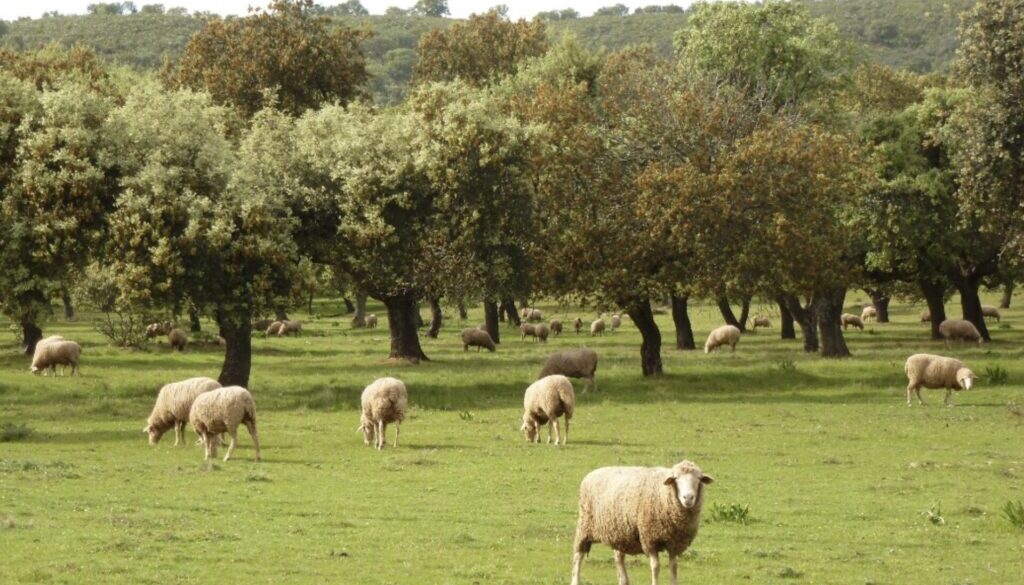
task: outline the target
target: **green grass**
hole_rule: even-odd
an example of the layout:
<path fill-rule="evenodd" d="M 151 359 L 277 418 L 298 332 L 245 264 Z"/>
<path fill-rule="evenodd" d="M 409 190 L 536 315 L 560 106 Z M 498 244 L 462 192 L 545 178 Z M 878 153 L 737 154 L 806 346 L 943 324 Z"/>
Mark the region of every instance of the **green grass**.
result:
<path fill-rule="evenodd" d="M 595 339 L 567 334 L 544 345 L 524 341 L 505 328 L 498 353 L 462 353 L 456 320 L 448 320 L 439 340 L 423 340 L 431 362 L 413 367 L 386 362 L 387 329 L 352 331 L 345 317 L 317 320 L 298 313 L 310 334 L 296 339 L 254 339 L 253 390 L 257 403 L 265 460 L 257 465 L 243 429 L 235 460 L 205 469 L 190 430 L 187 447 L 149 446 L 141 430 L 159 385 L 189 376 L 218 374 L 221 356 L 217 347 L 191 347 L 183 354 L 171 354 L 165 342 L 136 352 L 111 348 L 84 321 L 47 323 L 45 334 L 60 333 L 83 343 L 82 377 L 34 378 L 10 336 L 0 344 L 0 425 L 33 429 L 30 435 L 0 445 L 0 583 L 197 583 L 214 574 L 219 582 L 273 583 L 554 584 L 568 581 L 579 481 L 590 469 L 608 465 L 668 465 L 689 457 L 718 480 L 707 491 L 707 510 L 720 509 L 718 521 L 707 521 L 680 567 L 684 584 L 795 583 L 1008 584 L 1024 575 L 1024 533 L 1007 521 L 1003 506 L 1024 494 L 1024 430 L 1020 408 L 1024 363 L 1024 298 L 1018 297 L 991 345 L 944 350 L 916 320 L 921 307 L 895 306 L 892 324 L 869 324 L 866 331 L 846 334 L 855 358 L 834 362 L 802 354 L 800 341 L 779 341 L 777 317 L 773 328 L 744 336 L 735 354 L 674 351 L 670 316 L 661 314 L 666 375 L 654 381 L 639 377 L 639 334 L 628 321 L 620 332 Z M 600 353 L 599 392 L 580 394 L 568 447 L 526 444 L 519 431 L 522 394 L 549 350 L 588 344 Z M 927 407 L 905 406 L 903 360 L 916 350 L 957 355 L 978 372 L 1001 367 L 1007 383 L 956 394 L 954 408 L 942 407 L 942 391 L 924 391 Z M 406 380 L 412 405 L 399 448 L 375 452 L 355 432 L 361 388 L 383 374 Z M 614 583 L 611 550 L 597 545 L 583 571 L 587 583 Z M 699 340 L 721 320 L 713 307 L 699 306 L 691 313 Z M 633 559 L 629 567 L 635 583 L 649 580 L 646 559 Z M 320 314 L 337 314 L 338 303 L 323 301 L 315 307 Z M 851 292 L 848 305 L 867 299 Z M 483 319 L 476 309 L 468 324 Z"/>

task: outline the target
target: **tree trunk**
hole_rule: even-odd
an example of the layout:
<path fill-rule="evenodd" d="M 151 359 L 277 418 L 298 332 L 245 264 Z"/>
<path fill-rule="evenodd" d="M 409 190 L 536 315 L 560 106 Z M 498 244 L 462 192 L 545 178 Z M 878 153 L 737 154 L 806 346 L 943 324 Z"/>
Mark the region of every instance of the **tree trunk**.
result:
<path fill-rule="evenodd" d="M 780 312 L 780 318 L 781 322 L 780 329 L 780 339 L 796 339 L 796 335 L 794 325 L 794 318 L 787 305 L 785 298 L 781 297 L 776 297 L 776 302 L 778 305 Z"/>
<path fill-rule="evenodd" d="M 640 301 L 631 304 L 628 313 L 642 335 L 641 356 L 641 364 L 644 377 L 654 377 L 662 375 L 663 369 L 660 352 L 662 341 L 660 331 L 655 320 L 649 299 L 645 298 Z"/>
<path fill-rule="evenodd" d="M 495 344 L 500 344 L 499 335 L 500 335 L 498 313 L 498 304 L 492 300 L 485 300 L 484 303 L 485 327 Z"/>
<path fill-rule="evenodd" d="M 890 297 L 881 291 L 874 290 L 872 291 L 868 291 L 872 299 L 872 304 L 876 310 L 878 323 L 889 323 L 889 311 Z"/>
<path fill-rule="evenodd" d="M 61 296 L 65 319 L 71 321 L 75 319 L 75 312 L 70 294 L 66 288 L 61 288 Z"/>
<path fill-rule="evenodd" d="M 366 311 L 367 293 L 360 291 L 356 293 L 356 301 L 355 314 L 352 319 L 352 326 L 355 328 L 366 328 Z"/>
<path fill-rule="evenodd" d="M 42 339 L 42 330 L 33 320 L 23 320 L 21 324 L 24 347 L 23 353 L 30 356 L 34 355 L 37 343 Z"/>
<path fill-rule="evenodd" d="M 313 308 L 314 298 L 315 294 L 314 291 L 310 291 L 308 298 L 307 307 L 307 311 L 311 316 L 313 313 Z"/>
<path fill-rule="evenodd" d="M 960 294 L 963 319 L 972 322 L 977 328 L 983 340 L 992 341 L 982 313 L 979 292 L 981 277 L 966 277 L 955 273 L 951 279 Z"/>
<path fill-rule="evenodd" d="M 506 321 L 511 325 L 518 327 L 521 325 L 521 321 L 518 310 L 516 308 L 514 299 L 510 297 L 503 300 L 500 307 L 500 311 L 506 316 Z"/>
<path fill-rule="evenodd" d="M 430 328 L 427 334 L 431 338 L 436 339 L 442 326 L 443 317 L 440 302 L 440 300 L 436 298 L 431 298 L 429 301 L 431 312 Z"/>
<path fill-rule="evenodd" d="M 420 301 L 416 300 L 414 304 L 414 312 L 413 316 L 416 328 L 419 329 L 425 327 L 425 323 L 422 317 Z"/>
<path fill-rule="evenodd" d="M 347 296 L 342 299 L 346 309 L 345 313 L 352 313 L 355 311 L 355 307 L 351 300 Z"/>
<path fill-rule="evenodd" d="M 197 333 L 201 331 L 201 324 L 199 315 L 198 310 L 194 307 L 190 306 L 188 311 L 190 323 L 190 332 Z"/>
<path fill-rule="evenodd" d="M 931 329 L 931 338 L 934 340 L 943 340 L 942 336 L 939 331 L 939 327 L 942 321 L 946 320 L 944 305 L 945 288 L 943 283 L 921 279 L 919 284 L 929 309 Z"/>
<path fill-rule="evenodd" d="M 248 389 L 251 368 L 252 353 L 251 348 L 251 318 L 244 318 L 234 319 L 218 315 L 218 323 L 221 335 L 225 341 L 225 354 L 221 372 L 218 380 L 222 386 L 241 386 Z"/>
<path fill-rule="evenodd" d="M 1014 289 L 1014 285 L 1013 281 L 1010 281 L 1005 284 L 1004 289 L 999 307 L 1003 309 L 1009 309 L 1010 307 Z"/>
<path fill-rule="evenodd" d="M 672 316 L 676 331 L 676 339 L 677 349 L 684 350 L 692 350 L 696 349 L 692 326 L 688 314 L 688 296 L 681 296 L 671 295 Z"/>
<path fill-rule="evenodd" d="M 739 320 L 739 327 L 741 331 L 746 331 L 746 324 L 747 326 L 750 310 L 751 300 L 753 299 L 749 296 L 743 298 L 742 303 L 741 314 Z"/>
<path fill-rule="evenodd" d="M 724 320 L 726 324 L 735 326 L 740 329 L 741 333 L 745 331 L 745 326 L 737 319 L 730 306 L 729 301 L 727 296 L 723 294 L 718 299 L 717 303 Z"/>
<path fill-rule="evenodd" d="M 406 360 L 412 363 L 429 360 L 422 350 L 418 336 L 418 331 L 416 326 L 417 304 L 416 298 L 410 293 L 402 295 L 381 298 L 387 308 L 391 339 L 391 349 L 389 358 Z"/>
<path fill-rule="evenodd" d="M 458 304 L 458 308 L 459 316 L 460 320 L 464 321 L 468 319 L 468 312 L 464 302 L 460 301 Z"/>
<path fill-rule="evenodd" d="M 787 307 L 800 328 L 804 343 L 804 351 L 808 353 L 816 353 L 819 349 L 818 335 L 816 330 L 817 324 L 816 316 L 809 306 L 805 308 L 796 296 L 788 295 L 783 298 L 785 298 Z"/>
<path fill-rule="evenodd" d="M 836 358 L 843 358 L 851 356 L 843 335 L 841 324 L 841 318 L 846 292 L 845 288 L 837 288 L 816 294 L 812 307 L 815 313 L 821 341 L 821 357 Z"/>

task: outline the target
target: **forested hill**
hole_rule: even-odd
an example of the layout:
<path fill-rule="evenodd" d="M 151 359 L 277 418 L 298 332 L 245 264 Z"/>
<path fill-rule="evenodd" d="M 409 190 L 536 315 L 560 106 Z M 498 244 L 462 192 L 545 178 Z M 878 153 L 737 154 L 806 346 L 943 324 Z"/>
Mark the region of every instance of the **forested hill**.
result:
<path fill-rule="evenodd" d="M 844 34 L 865 46 L 865 55 L 883 63 L 922 72 L 946 70 L 955 53 L 957 24 L 960 13 L 973 5 L 974 0 L 796 0 L 807 5 L 813 13 L 833 20 Z M 203 26 L 203 18 L 179 14 L 140 14 L 129 15 L 51 16 L 35 20 L 24 19 L 0 25 L 0 43 L 17 48 L 32 48 L 54 41 L 67 45 L 81 42 L 92 47 L 106 60 L 144 69 L 158 68 L 166 56 L 173 58 L 179 54 L 191 36 Z M 337 17 L 338 22 L 372 29 L 376 35 L 365 43 L 375 79 L 373 90 L 380 100 L 393 101 L 401 96 L 415 60 L 415 48 L 421 34 L 433 28 L 447 26 L 449 19 L 408 16 L 369 16 L 365 17 Z M 651 43 L 664 55 L 671 54 L 673 32 L 685 26 L 686 13 L 658 13 L 577 18 L 549 22 L 553 38 L 566 30 L 573 31 L 587 47 L 616 49 L 630 44 Z"/>

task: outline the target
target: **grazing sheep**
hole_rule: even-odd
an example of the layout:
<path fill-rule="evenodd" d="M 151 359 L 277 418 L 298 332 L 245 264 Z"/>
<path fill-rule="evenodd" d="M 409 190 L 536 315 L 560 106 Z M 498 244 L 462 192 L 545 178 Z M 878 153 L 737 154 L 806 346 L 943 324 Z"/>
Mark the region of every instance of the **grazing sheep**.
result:
<path fill-rule="evenodd" d="M 529 309 L 529 312 L 526 317 L 526 320 L 530 322 L 539 322 L 543 320 L 543 315 L 541 311 L 537 309 Z"/>
<path fill-rule="evenodd" d="M 596 371 L 598 363 L 598 356 L 594 350 L 586 348 L 568 349 L 554 352 L 548 357 L 537 379 L 539 379 L 556 374 L 573 378 L 581 378 L 588 381 L 584 386 L 584 393 L 589 385 L 596 392 Z"/>
<path fill-rule="evenodd" d="M 1001 315 L 999 311 L 996 307 L 986 305 L 982 305 L 981 309 L 983 317 L 990 317 L 995 318 L 997 322 L 1001 322 Z"/>
<path fill-rule="evenodd" d="M 271 319 L 264 319 L 254 322 L 252 325 L 252 331 L 265 331 L 275 321 Z"/>
<path fill-rule="evenodd" d="M 188 340 L 187 334 L 182 329 L 174 328 L 169 331 L 167 335 L 169 344 L 173 350 L 184 351 L 186 345 Z"/>
<path fill-rule="evenodd" d="M 874 306 L 864 306 L 860 317 L 862 321 L 866 321 L 870 318 L 873 318 L 877 320 L 877 311 Z"/>
<path fill-rule="evenodd" d="M 221 336 L 217 336 L 214 340 L 215 344 L 221 347 L 226 347 L 226 342 L 225 338 Z"/>
<path fill-rule="evenodd" d="M 535 341 L 546 342 L 549 332 L 547 325 L 540 323 L 538 324 L 524 323 L 520 325 L 521 339 L 524 340 L 528 336 L 533 337 Z"/>
<path fill-rule="evenodd" d="M 551 375 L 540 379 L 529 386 L 524 394 L 524 409 L 522 429 L 528 442 L 539 442 L 540 428 L 549 423 L 548 443 L 551 444 L 552 428 L 554 431 L 555 445 L 565 445 L 568 439 L 570 422 L 574 412 L 575 398 L 573 385 L 567 377 L 562 375 Z M 559 434 L 558 419 L 563 415 L 565 420 L 564 435 Z"/>
<path fill-rule="evenodd" d="M 610 328 L 612 332 L 616 331 L 621 325 L 621 316 L 618 314 L 611 315 Z"/>
<path fill-rule="evenodd" d="M 952 406 L 951 398 L 953 391 L 970 390 L 976 378 L 975 374 L 959 360 L 952 358 L 929 354 L 914 354 L 907 359 L 905 369 L 908 379 L 908 384 L 906 394 L 908 406 L 912 406 L 912 394 L 916 394 L 919 404 L 924 405 L 920 392 L 921 388 L 937 389 L 946 388 L 945 402 L 946 406 Z"/>
<path fill-rule="evenodd" d="M 924 323 L 926 322 L 930 322 L 931 320 L 931 315 L 929 310 L 923 310 L 920 316 L 920 322 Z"/>
<path fill-rule="evenodd" d="M 541 342 L 546 343 L 548 339 L 550 330 L 547 325 L 543 323 L 536 324 L 536 337 L 535 339 Z"/>
<path fill-rule="evenodd" d="M 184 429 L 189 419 L 191 407 L 196 398 L 201 394 L 220 388 L 220 383 L 216 380 L 206 377 L 196 377 L 163 386 L 159 392 L 156 401 L 143 432 L 148 433 L 150 445 L 157 445 L 164 433 L 173 427 L 175 431 L 175 439 L 174 446 L 178 446 L 184 439 Z"/>
<path fill-rule="evenodd" d="M 738 328 L 732 325 L 724 325 L 711 331 L 705 344 L 704 350 L 706 354 L 711 352 L 719 347 L 727 345 L 731 346 L 733 352 L 735 352 L 735 347 L 740 339 L 741 332 Z"/>
<path fill-rule="evenodd" d="M 479 354 L 480 348 L 486 348 L 491 352 L 495 352 L 496 348 L 494 341 L 486 330 L 482 330 L 478 328 L 467 328 L 462 330 L 462 338 L 464 345 L 464 351 L 468 351 L 470 346 L 476 347 Z"/>
<path fill-rule="evenodd" d="M 57 376 L 57 365 L 61 366 L 61 376 L 64 372 L 64 367 L 70 365 L 72 377 L 79 369 L 79 361 L 82 350 L 80 345 L 73 341 L 66 340 L 60 335 L 48 337 L 37 342 L 30 370 L 34 374 L 43 371 L 44 377 L 48 370 Z"/>
<path fill-rule="evenodd" d="M 378 317 L 374 314 L 370 314 L 372 315 L 367 316 L 365 320 L 366 326 L 368 328 L 377 328 L 378 324 Z"/>
<path fill-rule="evenodd" d="M 226 432 L 232 437 L 223 461 L 229 461 L 237 444 L 237 429 L 240 423 L 245 425 L 253 441 L 256 461 L 260 461 L 261 457 L 256 422 L 256 415 L 254 399 L 249 391 L 239 386 L 231 386 L 212 390 L 199 394 L 192 403 L 189 416 L 190 423 L 200 437 L 205 448 L 205 461 L 217 457 L 216 451 L 219 441 L 217 435 Z"/>
<path fill-rule="evenodd" d="M 599 335 L 603 336 L 605 329 L 605 323 L 603 319 L 600 318 L 594 321 L 593 321 L 590 327 L 590 332 L 591 336 Z"/>
<path fill-rule="evenodd" d="M 400 425 L 405 419 L 408 402 L 408 395 L 406 387 L 400 380 L 390 377 L 378 379 L 366 387 L 361 397 L 361 415 L 358 430 L 364 434 L 364 443 L 369 445 L 372 440 L 376 449 L 383 449 L 386 442 L 386 428 L 388 423 L 394 422 L 396 426 L 396 431 L 394 447 L 398 448 L 400 431 Z"/>
<path fill-rule="evenodd" d="M 659 552 L 668 552 L 672 584 L 677 584 L 677 559 L 692 543 L 698 532 L 705 488 L 715 480 L 692 462 L 684 460 L 671 468 L 655 467 L 607 467 L 594 470 L 583 479 L 580 487 L 579 514 L 574 546 L 574 555 L 571 585 L 579 585 L 582 563 L 594 543 L 605 543 L 615 551 L 615 561 L 620 585 L 628 583 L 625 562 L 625 555 L 646 554 L 649 559 L 653 583 L 657 585 L 659 572 Z"/>
<path fill-rule="evenodd" d="M 549 328 L 552 334 L 557 337 L 562 333 L 563 329 L 563 325 L 560 319 L 552 319 L 549 323 Z"/>
<path fill-rule="evenodd" d="M 848 326 L 854 326 L 863 332 L 864 326 L 862 318 L 852 314 L 848 313 L 843 313 L 841 316 L 841 324 L 844 330 L 846 330 Z"/>
<path fill-rule="evenodd" d="M 266 330 L 265 335 L 269 337 L 270 336 L 277 336 L 284 325 L 284 322 L 280 321 L 274 321 Z"/>
<path fill-rule="evenodd" d="M 577 317 L 574 321 L 574 329 L 577 336 L 580 332 L 582 327 L 583 322 L 581 318 Z"/>
<path fill-rule="evenodd" d="M 300 336 L 302 331 L 302 325 L 301 321 L 295 320 L 287 320 L 282 322 L 282 324 L 277 333 L 278 336 L 286 336 L 294 334 L 296 336 Z"/>
<path fill-rule="evenodd" d="M 168 322 L 155 322 L 146 326 L 146 337 L 150 339 L 163 335 L 168 335 L 174 327 L 172 323 Z"/>
<path fill-rule="evenodd" d="M 753 320 L 753 327 L 751 328 L 756 329 L 760 327 L 765 328 L 770 328 L 771 326 L 770 320 L 766 317 L 755 317 Z"/>
<path fill-rule="evenodd" d="M 960 340 L 975 342 L 980 346 L 982 342 L 981 336 L 974 324 L 966 320 L 952 320 L 948 319 L 939 324 L 939 331 L 945 341 L 946 348 L 950 346 L 950 341 Z"/>

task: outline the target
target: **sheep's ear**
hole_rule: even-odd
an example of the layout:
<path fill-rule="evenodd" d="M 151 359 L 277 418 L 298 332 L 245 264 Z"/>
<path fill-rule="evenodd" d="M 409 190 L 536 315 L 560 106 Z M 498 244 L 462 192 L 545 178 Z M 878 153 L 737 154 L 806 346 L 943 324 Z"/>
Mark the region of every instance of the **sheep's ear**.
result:
<path fill-rule="evenodd" d="M 711 476 L 706 474 L 703 474 L 701 480 L 700 480 L 702 484 L 708 485 L 714 483 L 715 479 Z"/>
<path fill-rule="evenodd" d="M 151 427 L 148 424 L 142 431 L 143 433 L 147 433 L 149 432 Z"/>
<path fill-rule="evenodd" d="M 670 476 L 667 476 L 663 483 L 665 484 L 663 485 L 671 485 L 675 484 L 677 478 L 673 475 L 668 475 Z"/>

